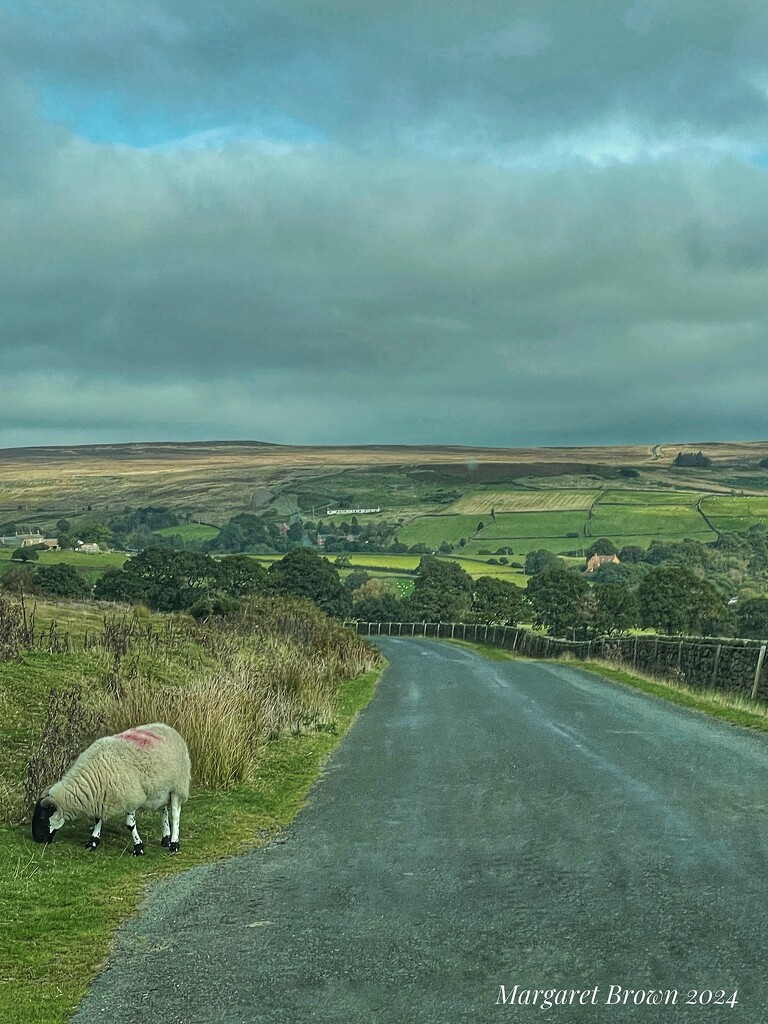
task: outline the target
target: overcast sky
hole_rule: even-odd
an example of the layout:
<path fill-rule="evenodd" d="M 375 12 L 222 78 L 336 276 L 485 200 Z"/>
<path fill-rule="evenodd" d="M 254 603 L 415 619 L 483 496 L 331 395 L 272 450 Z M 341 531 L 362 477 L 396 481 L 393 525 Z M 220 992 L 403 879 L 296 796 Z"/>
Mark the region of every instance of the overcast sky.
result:
<path fill-rule="evenodd" d="M 0 0 L 0 446 L 180 439 L 249 439 L 288 443 L 449 443 L 507 445 L 766 439 L 768 359 L 768 7 L 763 0 L 330 0 L 76 0 Z"/>

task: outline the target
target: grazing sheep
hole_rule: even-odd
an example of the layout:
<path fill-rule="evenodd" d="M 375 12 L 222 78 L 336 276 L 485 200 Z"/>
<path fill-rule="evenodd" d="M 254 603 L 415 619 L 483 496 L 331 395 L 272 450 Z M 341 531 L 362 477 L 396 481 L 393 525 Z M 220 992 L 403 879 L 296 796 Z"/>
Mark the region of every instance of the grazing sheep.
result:
<path fill-rule="evenodd" d="M 135 812 L 141 808 L 162 809 L 163 846 L 175 854 L 179 849 L 179 824 L 181 804 L 188 798 L 191 772 L 189 754 L 183 738 L 171 727 L 161 722 L 131 728 L 119 734 L 98 739 L 82 753 L 60 781 L 49 787 L 36 803 L 32 823 L 32 835 L 36 842 L 51 842 L 65 821 L 80 817 L 93 817 L 96 822 L 86 849 L 92 851 L 99 845 L 102 819 L 124 814 L 134 842 L 133 855 L 143 855 L 144 848 L 135 823 Z"/>

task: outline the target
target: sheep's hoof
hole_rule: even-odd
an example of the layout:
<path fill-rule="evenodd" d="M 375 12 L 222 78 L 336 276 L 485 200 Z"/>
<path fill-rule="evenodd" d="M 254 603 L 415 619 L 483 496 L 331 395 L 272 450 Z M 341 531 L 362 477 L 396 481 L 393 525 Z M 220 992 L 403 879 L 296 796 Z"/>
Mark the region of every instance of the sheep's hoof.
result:
<path fill-rule="evenodd" d="M 86 851 L 92 852 L 98 847 L 100 843 L 100 838 L 92 837 L 88 842 L 85 847 Z"/>
<path fill-rule="evenodd" d="M 169 847 L 171 853 L 178 853 L 180 848 L 180 844 L 177 840 L 176 842 L 170 842 Z"/>
<path fill-rule="evenodd" d="M 133 856 L 141 856 L 145 854 L 143 843 L 139 843 L 134 845 L 133 850 Z"/>
<path fill-rule="evenodd" d="M 170 847 L 171 843 L 170 836 L 165 836 L 162 838 L 161 845 L 162 847 L 166 848 Z"/>

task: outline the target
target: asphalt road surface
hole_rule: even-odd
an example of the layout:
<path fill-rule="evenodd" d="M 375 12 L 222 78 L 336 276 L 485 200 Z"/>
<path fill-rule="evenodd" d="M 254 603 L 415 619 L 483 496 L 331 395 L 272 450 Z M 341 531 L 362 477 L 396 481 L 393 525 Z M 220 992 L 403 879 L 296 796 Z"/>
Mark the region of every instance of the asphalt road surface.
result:
<path fill-rule="evenodd" d="M 443 642 L 390 639 L 380 644 L 390 662 L 375 698 L 327 766 L 327 772 L 282 842 L 206 868 L 194 869 L 154 890 L 139 918 L 121 931 L 114 957 L 74 1018 L 77 1024 L 163 1021 L 169 1024 L 368 1024 L 482 1024 L 504 1020 L 610 1022 L 768 1022 L 768 739 L 608 683 L 571 667 L 532 662 L 496 662 Z"/>

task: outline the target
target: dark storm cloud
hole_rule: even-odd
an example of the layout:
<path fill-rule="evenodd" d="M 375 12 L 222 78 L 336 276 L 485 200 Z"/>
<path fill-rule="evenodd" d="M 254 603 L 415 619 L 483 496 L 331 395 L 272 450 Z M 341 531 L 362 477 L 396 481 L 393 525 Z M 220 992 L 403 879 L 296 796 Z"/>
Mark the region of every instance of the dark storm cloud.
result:
<path fill-rule="evenodd" d="M 4 401 L 0 410 L 0 444 L 163 437 L 256 437 L 285 442 L 590 443 L 682 437 L 746 437 L 764 434 L 762 383 L 768 363 L 767 172 L 744 161 L 765 129 L 767 21 L 758 3 L 681 2 L 490 4 L 368 4 L 119 2 L 96 1 L 37 8 L 35 18 L 4 11 L 6 51 L 0 83 L 3 117 L 0 163 L 0 233 L 11 242 L 0 272 Z M 114 144 L 140 140 L 143 132 L 155 148 Z"/>

